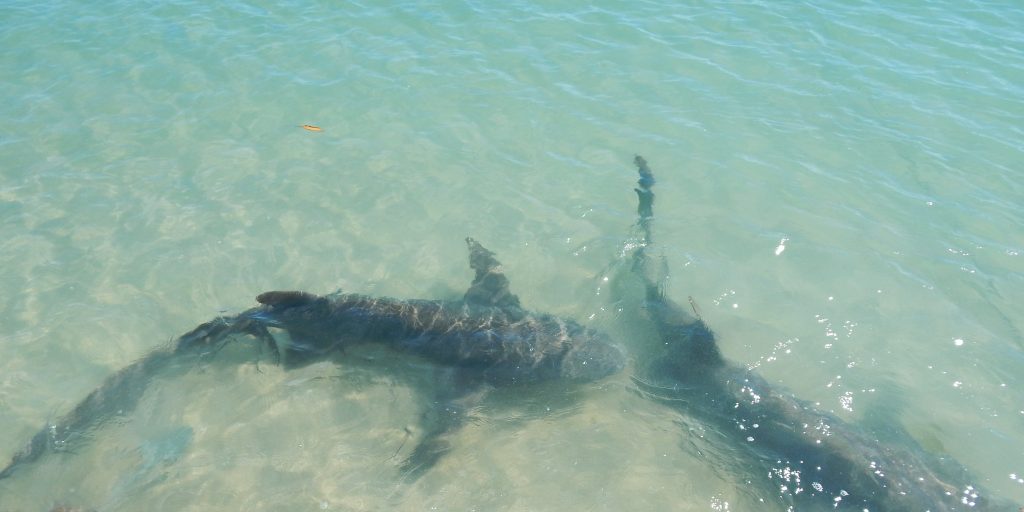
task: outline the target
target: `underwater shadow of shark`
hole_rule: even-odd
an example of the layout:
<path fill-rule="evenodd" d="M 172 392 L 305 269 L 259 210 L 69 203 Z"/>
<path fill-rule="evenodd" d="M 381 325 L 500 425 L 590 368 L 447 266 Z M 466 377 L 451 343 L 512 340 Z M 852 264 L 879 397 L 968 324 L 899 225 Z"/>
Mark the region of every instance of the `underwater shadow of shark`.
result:
<path fill-rule="evenodd" d="M 636 155 L 635 162 L 639 171 L 637 238 L 629 275 L 639 278 L 645 292 L 641 313 L 655 330 L 656 343 L 647 348 L 651 353 L 638 356 L 638 370 L 634 378 L 639 394 L 707 425 L 715 442 L 727 443 L 729 452 L 741 460 L 717 461 L 739 470 L 756 500 L 788 510 L 848 509 L 878 511 L 919 511 L 992 510 L 1018 511 L 1018 506 L 989 499 L 971 480 L 965 469 L 952 458 L 930 455 L 904 431 L 898 444 L 881 442 L 867 430 L 854 426 L 831 414 L 816 410 L 813 405 L 773 386 L 746 367 L 729 362 L 721 355 L 713 332 L 703 323 L 693 302 L 683 307 L 668 297 L 664 290 L 668 277 L 665 259 L 652 257 L 652 229 L 655 178 L 645 159 Z"/>
<path fill-rule="evenodd" d="M 269 291 L 256 297 L 260 305 L 234 316 L 216 318 L 179 337 L 169 348 L 155 351 L 111 376 L 60 420 L 37 433 L 0 473 L 0 480 L 49 452 L 69 451 L 85 432 L 135 408 L 155 374 L 181 356 L 216 352 L 237 335 L 251 335 L 269 346 L 284 367 L 292 368 L 343 354 L 346 348 L 364 344 L 381 344 L 396 352 L 416 356 L 447 370 L 447 380 L 430 404 L 432 414 L 423 414 L 423 436 L 401 468 L 411 479 L 423 474 L 451 449 L 447 439 L 466 422 L 466 413 L 489 386 L 501 388 L 557 380 L 569 383 L 593 382 L 623 370 L 626 358 L 605 334 L 566 318 L 524 310 L 509 289 L 509 283 L 493 253 L 471 238 L 467 238 L 470 266 L 476 274 L 462 301 L 406 300 L 339 293 L 322 296 L 296 291 Z"/>

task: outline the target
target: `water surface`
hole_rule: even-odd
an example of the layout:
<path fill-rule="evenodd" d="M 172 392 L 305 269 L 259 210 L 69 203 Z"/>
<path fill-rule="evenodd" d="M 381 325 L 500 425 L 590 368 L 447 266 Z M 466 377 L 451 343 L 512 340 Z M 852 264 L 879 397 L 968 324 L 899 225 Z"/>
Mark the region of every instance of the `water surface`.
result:
<path fill-rule="evenodd" d="M 115 371 L 210 317 L 247 308 L 267 289 L 344 290 L 402 297 L 457 297 L 471 280 L 461 239 L 470 234 L 498 253 L 523 304 L 610 331 L 627 349 L 644 335 L 600 277 L 622 251 L 635 215 L 632 155 L 642 153 L 659 174 L 656 230 L 672 272 L 670 295 L 695 298 L 727 356 L 854 424 L 880 409 L 930 451 L 955 457 L 993 494 L 1024 503 L 1024 200 L 1024 9 L 1011 2 L 819 2 L 809 3 L 650 2 L 615 3 L 461 2 L 444 0 L 378 7 L 356 3 L 143 3 L 5 2 L 0 13 L 0 286 L 0 456 L 5 458 Z M 205 366 L 176 368 L 159 378 L 138 409 L 100 432 L 76 454 L 50 458 L 0 484 L 0 509 L 41 511 L 58 504 L 106 510 L 424 510 L 751 510 L 759 507 L 723 454 L 707 454 L 691 419 L 639 398 L 626 372 L 566 398 L 559 390 L 487 401 L 439 466 L 415 483 L 404 482 L 397 465 L 414 441 L 420 399 L 389 373 L 429 379 L 423 368 L 366 361 L 285 371 L 242 346 Z"/>

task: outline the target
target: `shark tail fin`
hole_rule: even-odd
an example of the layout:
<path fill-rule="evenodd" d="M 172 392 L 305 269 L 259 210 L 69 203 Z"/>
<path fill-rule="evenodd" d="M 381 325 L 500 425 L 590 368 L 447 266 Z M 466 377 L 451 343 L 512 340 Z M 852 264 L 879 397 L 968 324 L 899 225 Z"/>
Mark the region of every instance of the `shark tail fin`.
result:
<path fill-rule="evenodd" d="M 178 356 L 189 352 L 210 350 L 215 352 L 221 348 L 231 334 L 249 334 L 267 341 L 276 352 L 273 340 L 265 326 L 256 319 L 250 312 L 234 317 L 220 317 L 200 325 L 180 337 L 172 347 L 157 350 L 134 362 L 106 379 L 71 411 L 36 434 L 26 446 L 13 456 L 9 464 L 0 471 L 0 479 L 11 476 L 19 467 L 36 461 L 47 453 L 71 450 L 74 446 L 111 419 L 126 414 L 135 408 L 155 376 Z"/>
<path fill-rule="evenodd" d="M 20 467 L 38 460 L 47 453 L 71 450 L 76 443 L 89 436 L 90 432 L 112 418 L 134 409 L 154 375 L 170 361 L 174 353 L 169 350 L 158 350 L 128 366 L 106 379 L 101 386 L 94 390 L 70 412 L 61 418 L 58 422 L 48 425 L 34 436 L 24 448 L 13 456 L 9 464 L 0 473 L 0 479 L 9 477 Z"/>

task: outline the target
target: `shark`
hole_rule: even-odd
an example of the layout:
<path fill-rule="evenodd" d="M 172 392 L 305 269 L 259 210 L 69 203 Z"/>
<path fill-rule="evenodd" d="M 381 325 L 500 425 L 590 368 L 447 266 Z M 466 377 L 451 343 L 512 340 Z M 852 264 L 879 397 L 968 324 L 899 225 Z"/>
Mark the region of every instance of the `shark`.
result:
<path fill-rule="evenodd" d="M 330 359 L 344 363 L 351 350 L 363 345 L 383 346 L 399 355 L 421 359 L 443 371 L 437 394 L 429 400 L 419 441 L 400 469 L 414 479 L 435 466 L 452 449 L 451 438 L 468 421 L 468 412 L 487 389 L 526 386 L 547 382 L 563 382 L 571 386 L 596 382 L 624 371 L 628 361 L 637 394 L 706 427 L 731 460 L 709 460 L 709 466 L 725 465 L 740 473 L 750 492 L 768 507 L 783 510 L 957 511 L 966 510 L 1018 510 L 1018 506 L 991 499 L 958 462 L 947 456 L 928 453 L 908 434 L 899 431 L 883 440 L 877 432 L 846 421 L 770 383 L 746 366 L 727 360 L 692 298 L 682 304 L 667 294 L 668 265 L 653 238 L 655 175 L 645 159 L 636 155 L 638 218 L 625 278 L 643 290 L 635 305 L 640 319 L 653 336 L 636 336 L 628 350 L 604 333 L 569 319 L 522 308 L 495 254 L 470 237 L 466 239 L 473 280 L 460 300 L 400 299 L 339 292 L 323 295 L 299 291 L 269 291 L 256 297 L 258 305 L 238 314 L 213 318 L 112 375 L 61 418 L 40 430 L 0 473 L 2 480 L 49 453 L 69 451 L 90 431 L 131 410 L 145 393 L 148 384 L 162 369 L 188 357 L 212 355 L 239 338 L 250 338 L 267 348 L 286 369 Z M 175 437 L 174 455 L 188 442 L 187 433 Z"/>
<path fill-rule="evenodd" d="M 825 412 L 775 386 L 745 366 L 725 359 L 712 330 L 705 324 L 692 297 L 683 305 L 667 295 L 668 267 L 663 256 L 658 258 L 652 234 L 655 175 L 645 159 L 637 154 L 634 161 L 639 175 L 637 188 L 638 217 L 630 272 L 642 287 L 639 315 L 653 331 L 652 342 L 641 350 L 633 379 L 641 395 L 676 411 L 702 425 L 715 441 L 727 446 L 723 451 L 738 460 L 716 461 L 741 473 L 757 498 L 779 510 L 938 511 L 989 510 L 1018 511 L 1018 506 L 991 500 L 959 463 L 949 457 L 930 454 L 892 421 L 886 428 L 898 432 L 891 440 Z"/>
<path fill-rule="evenodd" d="M 91 430 L 134 409 L 150 382 L 160 370 L 187 356 L 213 354 L 238 337 L 250 337 L 271 350 L 279 364 L 289 369 L 332 358 L 343 361 L 348 350 L 361 345 L 379 345 L 398 354 L 422 359 L 442 370 L 438 394 L 429 401 L 430 414 L 424 414 L 422 438 L 401 465 L 403 472 L 413 480 L 431 468 L 451 449 L 450 436 L 467 422 L 467 412 L 488 389 L 522 386 L 556 380 L 571 385 L 597 381 L 621 371 L 627 362 L 623 351 L 608 335 L 567 318 L 526 310 L 509 288 L 509 281 L 494 253 L 472 238 L 466 238 L 473 280 L 461 300 L 399 299 L 338 292 L 324 296 L 300 291 L 270 291 L 256 296 L 257 306 L 232 316 L 221 316 L 200 325 L 107 378 L 68 413 L 39 431 L 0 473 L 1 480 L 48 453 L 69 451 Z"/>

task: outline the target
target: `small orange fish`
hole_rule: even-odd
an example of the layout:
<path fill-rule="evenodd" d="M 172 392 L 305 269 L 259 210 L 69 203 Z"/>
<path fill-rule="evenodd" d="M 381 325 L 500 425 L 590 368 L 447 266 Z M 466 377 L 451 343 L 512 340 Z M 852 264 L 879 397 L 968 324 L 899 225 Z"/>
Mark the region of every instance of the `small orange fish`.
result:
<path fill-rule="evenodd" d="M 319 132 L 323 131 L 321 127 L 313 125 L 307 124 L 305 124 L 300 127 L 308 131 Z"/>

